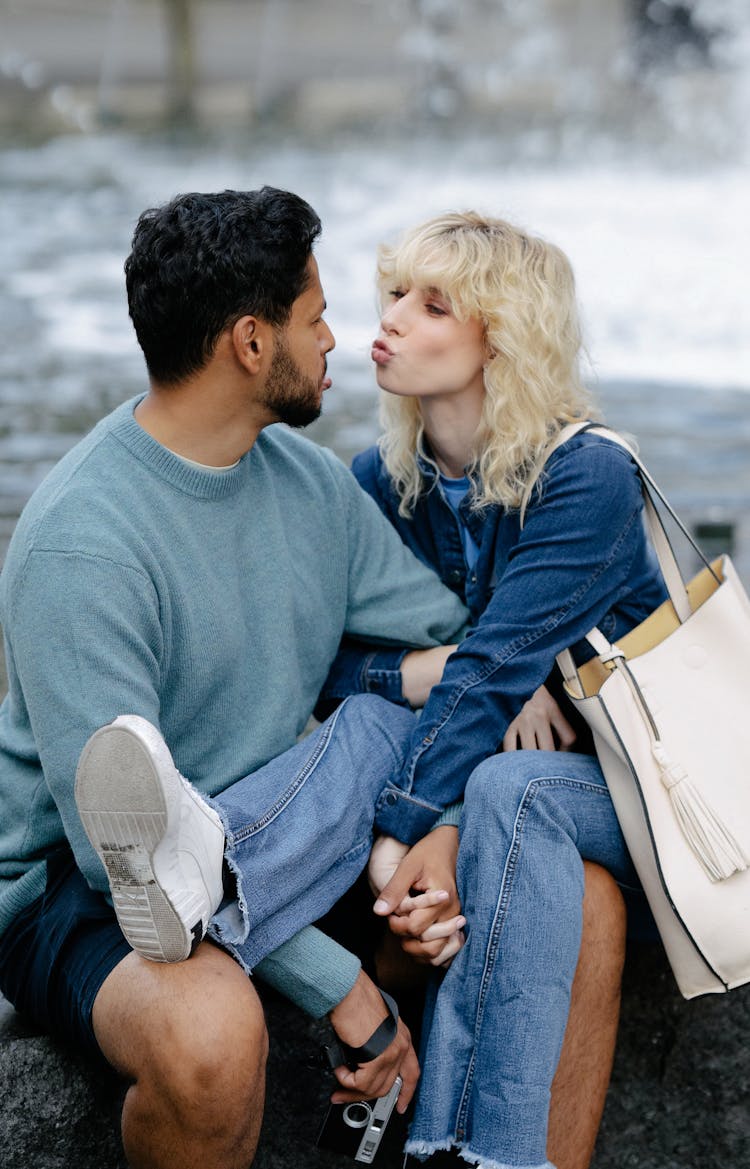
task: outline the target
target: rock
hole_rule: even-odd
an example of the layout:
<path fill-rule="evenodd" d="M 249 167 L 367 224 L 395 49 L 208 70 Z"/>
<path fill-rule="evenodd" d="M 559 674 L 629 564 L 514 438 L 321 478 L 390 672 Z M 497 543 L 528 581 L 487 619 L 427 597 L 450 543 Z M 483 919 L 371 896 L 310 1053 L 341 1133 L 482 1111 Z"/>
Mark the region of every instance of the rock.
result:
<path fill-rule="evenodd" d="M 750 985 L 725 994 L 684 1001 L 678 992 L 661 947 L 656 944 L 630 945 L 624 981 L 622 1014 L 615 1065 L 593 1169 L 746 1169 L 750 1166 Z"/>
<path fill-rule="evenodd" d="M 686 1002 L 680 997 L 659 945 L 630 944 L 624 984 L 622 1018 L 613 1077 L 592 1169 L 750 1169 L 750 987 Z M 6 1003 L 0 1001 L 0 1093 L 4 1102 L 0 1119 L 0 1168 L 10 1169 L 127 1169 L 119 1139 L 119 1110 L 124 1089 L 120 1082 L 28 1027 Z M 310 1020 L 274 994 L 264 995 L 271 1040 L 266 1115 L 255 1167 L 263 1169 L 345 1169 L 350 1159 L 316 1150 L 314 1143 L 326 1106 L 328 1078 L 307 1065 L 326 1033 L 323 1025 Z M 378 1164 L 381 1169 L 400 1169 L 403 1131 L 398 1122 L 390 1129 Z"/>

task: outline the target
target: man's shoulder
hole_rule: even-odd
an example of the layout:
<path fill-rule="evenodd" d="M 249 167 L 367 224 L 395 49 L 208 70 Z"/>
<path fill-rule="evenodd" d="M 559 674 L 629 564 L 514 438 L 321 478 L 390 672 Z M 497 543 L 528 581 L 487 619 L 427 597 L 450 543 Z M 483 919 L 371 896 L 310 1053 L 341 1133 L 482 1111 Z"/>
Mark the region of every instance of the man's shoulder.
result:
<path fill-rule="evenodd" d="M 112 466 L 117 445 L 108 447 L 110 433 L 124 410 L 118 407 L 75 444 L 51 470 L 35 490 L 21 513 L 11 543 L 8 558 L 11 565 L 17 556 L 41 547 L 69 551 L 84 540 L 87 529 L 100 531 L 106 518 L 108 493 L 104 484 L 113 478 Z"/>
<path fill-rule="evenodd" d="M 352 462 L 352 472 L 360 485 L 364 490 L 392 520 L 397 513 L 400 501 L 378 445 L 374 444 L 356 456 Z"/>
<path fill-rule="evenodd" d="M 281 424 L 273 424 L 263 430 L 256 441 L 258 450 L 273 469 L 287 476 L 318 480 L 322 485 L 345 482 L 350 478 L 349 471 L 339 457 L 331 450 Z"/>

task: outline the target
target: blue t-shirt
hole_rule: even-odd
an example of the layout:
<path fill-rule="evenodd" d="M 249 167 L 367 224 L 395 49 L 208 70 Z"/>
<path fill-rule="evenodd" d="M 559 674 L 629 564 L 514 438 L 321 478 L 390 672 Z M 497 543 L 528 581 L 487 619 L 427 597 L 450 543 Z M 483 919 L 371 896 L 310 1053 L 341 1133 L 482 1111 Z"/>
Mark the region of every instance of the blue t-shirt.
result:
<path fill-rule="evenodd" d="M 479 554 L 479 546 L 473 538 L 460 513 L 460 505 L 472 485 L 467 475 L 460 478 L 451 478 L 439 472 L 439 482 L 445 498 L 458 521 L 467 569 L 473 569 Z"/>

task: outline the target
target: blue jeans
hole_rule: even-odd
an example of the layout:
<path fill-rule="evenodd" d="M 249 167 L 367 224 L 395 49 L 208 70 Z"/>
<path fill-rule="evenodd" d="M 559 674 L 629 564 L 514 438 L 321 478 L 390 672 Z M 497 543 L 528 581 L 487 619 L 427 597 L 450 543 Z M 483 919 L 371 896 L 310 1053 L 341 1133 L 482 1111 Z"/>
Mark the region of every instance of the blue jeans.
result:
<path fill-rule="evenodd" d="M 455 1144 L 486 1167 L 549 1169 L 546 1152 L 550 1089 L 562 1045 L 581 936 L 584 859 L 600 863 L 623 885 L 638 885 L 599 765 L 592 757 L 560 752 L 524 751 L 495 755 L 474 769 L 466 789 L 457 872 L 458 887 L 468 924 L 467 943 L 454 959 L 436 993 L 431 1021 L 426 1019 L 419 1096 L 406 1150 L 421 1155 Z"/>
<path fill-rule="evenodd" d="M 307 738 L 209 801 L 221 817 L 226 835 L 225 858 L 237 884 L 237 897 L 227 901 L 213 918 L 209 932 L 249 973 L 255 965 L 304 927 L 323 916 L 354 882 L 366 864 L 371 848 L 376 801 L 401 772 L 416 720 L 413 713 L 370 694 L 348 698 L 327 721 Z"/>

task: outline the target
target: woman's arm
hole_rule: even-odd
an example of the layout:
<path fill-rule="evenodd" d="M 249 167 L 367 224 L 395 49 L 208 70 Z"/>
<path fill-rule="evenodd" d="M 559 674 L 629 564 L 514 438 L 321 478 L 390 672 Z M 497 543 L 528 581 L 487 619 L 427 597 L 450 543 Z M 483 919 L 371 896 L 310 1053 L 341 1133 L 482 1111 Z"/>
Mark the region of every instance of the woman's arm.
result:
<path fill-rule="evenodd" d="M 580 641 L 592 627 L 600 622 L 627 587 L 629 569 L 644 539 L 641 523 L 641 492 L 634 465 L 623 450 L 604 440 L 591 439 L 555 453 L 548 464 L 543 499 L 528 510 L 525 528 L 518 532 L 491 600 L 478 623 L 447 662 L 441 683 L 434 687 L 419 722 L 401 779 L 378 809 L 377 826 L 383 832 L 411 842 L 426 834 L 439 809 L 459 798 L 470 773 L 481 760 L 495 752 L 523 704 L 547 678 L 557 652 Z"/>

